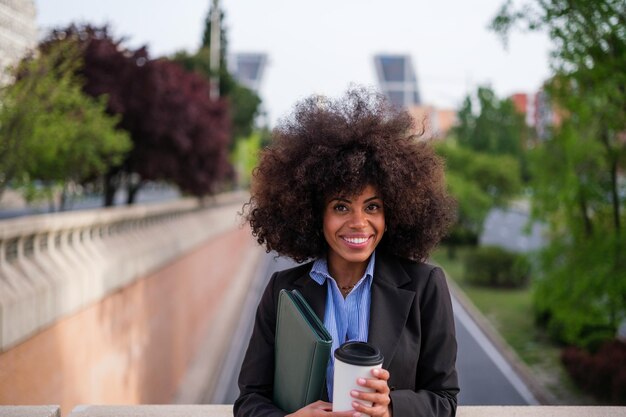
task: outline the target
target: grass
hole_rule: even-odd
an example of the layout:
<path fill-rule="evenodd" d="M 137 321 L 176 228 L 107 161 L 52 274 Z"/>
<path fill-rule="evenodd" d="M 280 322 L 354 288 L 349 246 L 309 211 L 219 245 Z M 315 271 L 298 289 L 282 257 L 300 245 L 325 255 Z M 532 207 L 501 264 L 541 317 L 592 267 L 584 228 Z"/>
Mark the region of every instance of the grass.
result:
<path fill-rule="evenodd" d="M 478 287 L 470 285 L 463 280 L 464 275 L 463 258 L 471 254 L 471 249 L 465 248 L 459 249 L 454 257 L 450 257 L 449 251 L 444 247 L 437 250 L 432 257 L 434 262 L 442 266 L 449 278 L 453 279 L 466 295 L 483 314 L 511 347 L 528 366 L 538 381 L 555 399 L 559 404 L 594 404 L 593 400 L 579 391 L 573 384 L 560 361 L 560 347 L 551 342 L 545 333 L 535 325 L 532 309 L 532 293 L 529 288 L 517 289 L 499 289 L 484 287 Z"/>

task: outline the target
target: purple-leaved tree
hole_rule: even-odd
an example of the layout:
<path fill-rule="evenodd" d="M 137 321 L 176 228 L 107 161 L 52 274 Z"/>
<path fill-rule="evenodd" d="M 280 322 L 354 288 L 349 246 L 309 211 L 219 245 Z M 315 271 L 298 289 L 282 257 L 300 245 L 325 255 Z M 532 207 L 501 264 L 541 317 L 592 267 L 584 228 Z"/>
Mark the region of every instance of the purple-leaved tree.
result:
<path fill-rule="evenodd" d="M 214 192 L 219 184 L 233 177 L 233 170 L 227 159 L 228 145 L 231 127 L 227 104 L 224 100 L 211 101 L 208 96 L 209 84 L 204 78 L 185 70 L 176 63 L 165 59 L 150 60 L 145 47 L 134 50 L 125 49 L 122 39 L 114 39 L 106 27 L 77 26 L 72 25 L 64 29 L 54 29 L 42 43 L 42 51 L 54 44 L 72 39 L 78 42 L 81 48 L 83 65 L 78 72 L 85 80 L 84 92 L 95 97 L 107 95 L 107 111 L 121 116 L 119 128 L 128 131 L 133 143 L 133 148 L 121 164 L 110 167 L 104 177 L 105 205 L 112 205 L 115 192 L 124 183 L 128 189 L 128 204 L 134 202 L 136 194 L 144 182 L 150 180 L 160 180 L 169 181 L 179 186 L 182 191 L 199 197 Z"/>

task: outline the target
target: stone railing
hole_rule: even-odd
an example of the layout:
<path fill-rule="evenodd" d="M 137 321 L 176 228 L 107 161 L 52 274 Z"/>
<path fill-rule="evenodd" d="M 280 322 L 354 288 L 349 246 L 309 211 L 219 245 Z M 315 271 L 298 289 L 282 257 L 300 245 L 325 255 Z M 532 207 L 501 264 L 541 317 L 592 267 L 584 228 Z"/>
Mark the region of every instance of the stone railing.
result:
<path fill-rule="evenodd" d="M 224 211 L 235 213 L 234 206 L 241 206 L 248 196 L 244 193 L 219 195 L 203 205 L 196 199 L 186 199 L 167 203 L 48 214 L 0 221 L 0 351 L 4 351 L 57 320 L 76 311 L 169 262 L 214 235 L 235 227 L 237 220 L 235 214 L 226 216 L 233 221 L 224 222 Z"/>
<path fill-rule="evenodd" d="M 139 406 L 78 406 L 70 413 L 68 417 L 233 417 L 232 405 L 143 405 Z M 626 417 L 626 407 L 620 407 L 600 406 L 596 407 L 584 406 L 460 406 L 457 411 L 456 417 Z M 62 417 L 58 406 L 17 407 L 5 406 L 0 406 L 0 415 L 16 417 Z"/>

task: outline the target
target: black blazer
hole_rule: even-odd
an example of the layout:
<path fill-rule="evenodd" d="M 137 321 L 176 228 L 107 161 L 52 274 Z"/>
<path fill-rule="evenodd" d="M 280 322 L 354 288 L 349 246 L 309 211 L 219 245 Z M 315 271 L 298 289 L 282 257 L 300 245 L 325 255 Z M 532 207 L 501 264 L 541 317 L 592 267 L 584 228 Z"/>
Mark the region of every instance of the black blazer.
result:
<path fill-rule="evenodd" d="M 455 416 L 458 395 L 459 389 L 455 365 L 457 348 L 451 302 L 444 274 L 441 269 L 424 263 L 417 263 L 390 256 L 377 252 L 374 275 L 371 290 L 371 304 L 368 342 L 378 347 L 384 355 L 383 369 L 389 369 L 392 407 L 394 417 L 429 416 Z M 281 289 L 298 289 L 323 322 L 327 290 L 312 280 L 308 275 L 313 264 L 309 263 L 273 274 L 260 301 L 252 334 L 239 377 L 240 396 L 234 403 L 234 417 L 281 417 L 287 414 L 272 403 L 275 325 L 278 295 Z"/>

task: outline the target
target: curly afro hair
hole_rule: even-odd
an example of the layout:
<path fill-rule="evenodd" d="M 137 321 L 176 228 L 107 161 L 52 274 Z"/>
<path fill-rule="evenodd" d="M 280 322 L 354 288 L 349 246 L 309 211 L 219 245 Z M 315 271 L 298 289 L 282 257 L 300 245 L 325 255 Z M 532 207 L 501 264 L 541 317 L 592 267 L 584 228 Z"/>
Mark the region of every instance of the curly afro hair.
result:
<path fill-rule="evenodd" d="M 453 220 L 453 202 L 446 192 L 442 163 L 429 144 L 418 140 L 411 116 L 406 112 L 391 106 L 382 96 L 362 88 L 351 88 L 341 99 L 333 100 L 318 96 L 312 96 L 298 103 L 290 117 L 282 120 L 273 132 L 271 145 L 261 153 L 259 166 L 254 170 L 250 201 L 244 206 L 244 216 L 259 244 L 265 245 L 266 249 L 291 258 L 298 262 L 325 256 L 328 247 L 323 234 L 323 215 L 325 202 L 332 196 L 339 195 L 350 197 L 357 195 L 368 185 L 374 185 L 383 201 L 387 230 L 377 249 L 406 259 L 424 261 L 445 233 Z"/>

